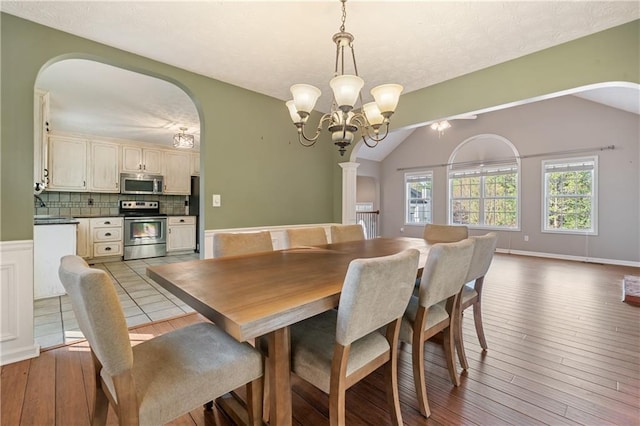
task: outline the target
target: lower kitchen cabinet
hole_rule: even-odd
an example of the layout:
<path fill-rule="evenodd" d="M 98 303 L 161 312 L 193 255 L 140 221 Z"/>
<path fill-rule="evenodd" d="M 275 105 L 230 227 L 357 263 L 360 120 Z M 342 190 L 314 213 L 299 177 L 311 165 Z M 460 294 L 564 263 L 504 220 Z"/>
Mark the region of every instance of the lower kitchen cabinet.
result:
<path fill-rule="evenodd" d="M 90 218 L 90 231 L 92 250 L 92 257 L 95 258 L 111 256 L 123 256 L 123 219 L 119 217 L 108 217 L 104 218 Z"/>
<path fill-rule="evenodd" d="M 196 247 L 196 216 L 174 216 L 172 217 L 168 217 L 167 252 L 170 253 L 192 251 L 194 251 Z"/>
<path fill-rule="evenodd" d="M 85 259 L 91 258 L 93 256 L 92 251 L 92 247 L 90 237 L 90 221 L 87 217 L 78 219 L 77 232 L 77 241 L 76 254 L 81 257 Z"/>

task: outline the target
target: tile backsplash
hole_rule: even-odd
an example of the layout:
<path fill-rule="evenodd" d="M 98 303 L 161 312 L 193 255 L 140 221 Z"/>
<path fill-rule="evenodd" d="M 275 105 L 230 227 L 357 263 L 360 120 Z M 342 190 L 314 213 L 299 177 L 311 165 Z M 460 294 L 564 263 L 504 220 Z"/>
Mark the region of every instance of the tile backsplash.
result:
<path fill-rule="evenodd" d="M 34 196 L 34 214 L 38 215 L 83 216 L 108 216 L 119 215 L 119 200 L 159 201 L 161 213 L 165 213 L 169 215 L 185 215 L 185 202 L 187 197 L 180 195 L 131 195 L 123 194 L 89 193 L 45 191 L 39 195 L 45 205 L 41 208 L 41 202 Z"/>

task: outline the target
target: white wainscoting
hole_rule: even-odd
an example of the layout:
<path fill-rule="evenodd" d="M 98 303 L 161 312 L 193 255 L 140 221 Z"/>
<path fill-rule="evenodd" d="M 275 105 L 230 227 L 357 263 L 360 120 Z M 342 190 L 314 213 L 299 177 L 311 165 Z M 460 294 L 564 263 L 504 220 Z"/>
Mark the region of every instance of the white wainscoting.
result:
<path fill-rule="evenodd" d="M 0 242 L 0 365 L 3 365 L 38 356 L 40 347 L 34 342 L 33 316 L 33 241 L 12 241 Z"/>
<path fill-rule="evenodd" d="M 331 243 L 330 227 L 333 225 L 340 225 L 336 223 L 324 223 L 322 224 L 287 225 L 285 226 L 266 226 L 260 227 L 238 228 L 207 230 L 206 229 L 204 237 L 204 258 L 213 258 L 213 234 L 227 232 L 238 233 L 246 233 L 264 231 L 269 231 L 271 234 L 274 251 L 286 248 L 284 245 L 285 239 L 285 233 L 286 229 L 297 228 L 323 227 L 327 236 L 327 241 Z"/>

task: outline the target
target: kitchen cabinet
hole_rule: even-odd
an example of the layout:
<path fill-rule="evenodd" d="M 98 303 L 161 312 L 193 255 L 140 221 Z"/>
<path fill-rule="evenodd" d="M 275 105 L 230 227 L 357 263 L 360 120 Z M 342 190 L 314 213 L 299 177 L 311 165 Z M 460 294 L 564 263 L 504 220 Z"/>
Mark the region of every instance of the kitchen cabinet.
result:
<path fill-rule="evenodd" d="M 83 139 L 57 136 L 49 136 L 48 166 L 49 174 L 49 182 L 48 189 L 60 191 L 86 191 L 88 187 L 87 184 L 87 141 Z"/>
<path fill-rule="evenodd" d="M 88 162 L 90 174 L 89 179 L 89 190 L 92 192 L 106 192 L 113 193 L 119 191 L 119 169 L 120 145 L 111 143 L 97 142 L 90 142 L 90 157 Z"/>
<path fill-rule="evenodd" d="M 137 173 L 141 172 L 151 174 L 162 174 L 163 168 L 163 151 L 159 150 L 144 148 L 136 146 L 123 145 L 122 148 L 122 164 L 121 171 L 124 173 Z"/>
<path fill-rule="evenodd" d="M 76 254 L 76 224 L 48 224 L 34 226 L 34 299 L 38 299 L 64 295 L 66 292 L 58 276 L 58 270 L 61 258 L 66 255 L 72 255 Z"/>
<path fill-rule="evenodd" d="M 175 252 L 194 251 L 196 247 L 196 216 L 176 216 L 174 217 L 168 217 L 167 251 L 168 253 Z"/>
<path fill-rule="evenodd" d="M 47 160 L 48 144 L 48 139 L 50 127 L 50 122 L 49 93 L 36 89 L 34 90 L 34 117 L 35 121 L 34 136 L 34 182 L 47 183 L 47 173 L 48 164 Z"/>
<path fill-rule="evenodd" d="M 108 217 L 106 218 L 90 218 L 90 235 L 93 254 L 93 258 L 108 256 L 123 256 L 123 218 L 119 217 Z"/>
<path fill-rule="evenodd" d="M 92 257 L 92 253 L 90 241 L 90 220 L 87 218 L 81 218 L 76 220 L 78 220 L 77 231 L 77 235 L 76 254 L 82 258 L 87 259 Z"/>
<path fill-rule="evenodd" d="M 191 173 L 192 176 L 199 176 L 200 172 L 200 154 L 198 153 L 192 153 L 191 156 L 191 162 L 192 166 Z"/>
<path fill-rule="evenodd" d="M 192 164 L 191 153 L 178 151 L 164 151 L 163 160 L 164 158 L 164 167 L 163 171 L 165 188 L 163 193 L 170 195 L 189 195 L 191 182 L 191 168 Z"/>

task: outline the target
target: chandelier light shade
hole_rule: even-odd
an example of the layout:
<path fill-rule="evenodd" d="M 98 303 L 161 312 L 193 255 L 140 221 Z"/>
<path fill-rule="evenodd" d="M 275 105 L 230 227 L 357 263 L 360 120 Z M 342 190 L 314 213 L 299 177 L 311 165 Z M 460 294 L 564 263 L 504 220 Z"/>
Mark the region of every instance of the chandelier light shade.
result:
<path fill-rule="evenodd" d="M 306 84 L 294 84 L 290 89 L 294 99 L 286 103 L 291 118 L 297 130 L 300 143 L 305 146 L 311 146 L 315 144 L 325 124 L 332 135 L 332 140 L 339 148 L 340 155 L 344 155 L 347 146 L 351 145 L 358 131 L 367 146 L 373 148 L 388 135 L 390 120 L 398 104 L 403 87 L 398 84 L 386 84 L 375 87 L 370 91 L 375 101 L 363 105 L 361 92 L 365 82 L 358 74 L 353 46 L 354 36 L 345 31 L 346 11 L 346 0 L 339 0 L 342 4 L 342 22 L 339 32 L 333 35 L 333 41 L 336 45 L 336 56 L 334 76 L 329 82 L 334 96 L 331 111 L 321 117 L 315 135 L 310 137 L 304 133 L 308 118 L 321 94 L 319 88 Z M 345 61 L 348 56 L 353 60 L 353 74 L 345 73 Z M 344 52 L 350 50 L 350 55 Z"/>
<path fill-rule="evenodd" d="M 194 136 L 189 134 L 185 133 L 187 129 L 186 127 L 180 127 L 181 133 L 175 134 L 173 138 L 173 146 L 176 148 L 189 149 L 194 147 Z"/>

